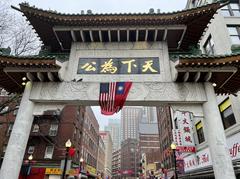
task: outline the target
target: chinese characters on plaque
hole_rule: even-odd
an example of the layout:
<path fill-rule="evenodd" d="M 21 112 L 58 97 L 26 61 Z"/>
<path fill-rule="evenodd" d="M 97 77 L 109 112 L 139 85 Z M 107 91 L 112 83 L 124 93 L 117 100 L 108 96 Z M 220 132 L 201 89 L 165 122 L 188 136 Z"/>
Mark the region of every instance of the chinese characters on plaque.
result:
<path fill-rule="evenodd" d="M 148 58 L 80 58 L 79 60 L 77 73 L 80 74 L 160 74 L 160 70 L 159 59 L 158 57 L 150 57 Z"/>
<path fill-rule="evenodd" d="M 183 152 L 195 152 L 195 144 L 193 136 L 193 132 L 192 119 L 193 118 L 192 113 L 189 112 L 177 111 L 175 115 L 176 117 L 177 129 L 173 129 L 173 139 L 177 146 L 177 150 Z"/>

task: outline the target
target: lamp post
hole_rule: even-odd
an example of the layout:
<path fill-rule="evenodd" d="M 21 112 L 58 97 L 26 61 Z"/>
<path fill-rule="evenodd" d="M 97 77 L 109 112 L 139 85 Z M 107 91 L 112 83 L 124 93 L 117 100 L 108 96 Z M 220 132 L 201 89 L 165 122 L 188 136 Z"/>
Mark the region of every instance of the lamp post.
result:
<path fill-rule="evenodd" d="M 28 165 L 27 163 L 28 167 L 28 172 L 25 177 L 25 179 L 29 178 L 28 177 L 28 173 L 30 176 L 31 172 L 31 162 L 33 159 L 33 155 L 31 155 L 33 154 L 29 155 L 28 160 L 27 159 Z"/>
<path fill-rule="evenodd" d="M 80 173 L 82 173 L 83 168 L 83 164 L 84 160 L 81 156 L 80 161 Z"/>
<path fill-rule="evenodd" d="M 62 179 L 66 178 L 65 177 L 67 165 L 68 158 L 69 152 L 69 148 L 70 148 L 72 144 L 69 138 L 65 144 L 66 150 L 64 165 L 64 167 L 62 175 Z"/>
<path fill-rule="evenodd" d="M 174 160 L 175 174 L 175 179 L 178 179 L 177 168 L 176 155 L 175 156 L 176 147 L 177 147 L 175 143 L 174 142 L 171 144 L 171 148 L 173 152 Z"/>

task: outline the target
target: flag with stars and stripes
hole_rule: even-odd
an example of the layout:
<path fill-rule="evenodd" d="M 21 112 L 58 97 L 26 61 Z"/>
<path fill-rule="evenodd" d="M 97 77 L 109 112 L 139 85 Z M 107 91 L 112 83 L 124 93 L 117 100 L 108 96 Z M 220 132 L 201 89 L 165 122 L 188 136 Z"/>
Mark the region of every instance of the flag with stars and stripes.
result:
<path fill-rule="evenodd" d="M 101 113 L 105 115 L 111 115 L 120 111 L 122 108 L 125 102 L 129 91 L 132 85 L 132 82 L 112 82 L 108 83 L 100 83 L 100 89 L 99 102 L 101 109 Z"/>

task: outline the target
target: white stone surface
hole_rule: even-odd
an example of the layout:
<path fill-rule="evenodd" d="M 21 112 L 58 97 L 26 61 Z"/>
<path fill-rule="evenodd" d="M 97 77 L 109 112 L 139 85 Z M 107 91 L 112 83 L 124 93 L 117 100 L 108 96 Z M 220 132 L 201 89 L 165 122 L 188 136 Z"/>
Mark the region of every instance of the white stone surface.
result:
<path fill-rule="evenodd" d="M 126 103 L 126 105 L 142 106 L 156 106 L 162 103 L 202 103 L 206 101 L 206 97 L 204 89 L 202 84 L 198 83 L 160 83 L 162 82 L 148 83 L 143 82 L 141 83 L 133 83 L 132 87 L 130 90 Z M 77 82 L 46 83 L 34 83 L 30 98 L 32 100 L 35 102 L 56 103 L 57 104 L 61 103 L 66 104 L 66 103 L 82 105 L 98 105 L 99 95 L 99 83 Z"/>
<path fill-rule="evenodd" d="M 83 79 L 84 82 L 100 82 L 121 81 L 125 81 L 142 82 L 143 80 L 146 82 L 151 82 L 155 81 L 160 82 L 169 82 L 173 81 L 171 76 L 170 67 L 169 61 L 168 50 L 166 42 L 151 42 L 153 43 L 145 42 L 139 42 L 131 43 L 133 42 L 123 43 L 119 43 L 73 43 L 68 64 L 62 64 L 64 68 L 60 70 L 59 74 L 64 81 L 70 81 L 74 79 Z M 132 75 L 124 74 L 107 75 L 101 74 L 91 74 L 93 75 L 85 74 L 77 74 L 77 70 L 78 66 L 79 58 L 137 58 L 159 57 L 160 69 L 160 74 L 130 74 Z"/>
<path fill-rule="evenodd" d="M 203 104 L 204 117 L 205 121 L 204 121 L 207 134 L 205 135 L 207 139 L 209 147 L 213 165 L 214 173 L 216 179 L 234 179 L 236 178 L 234 172 L 232 163 L 228 150 L 226 143 L 226 139 L 220 113 L 219 111 L 217 102 L 215 94 L 213 87 L 211 83 L 205 83 L 205 87 L 207 98 L 208 101 Z"/>
<path fill-rule="evenodd" d="M 30 101 L 29 102 L 29 97 L 32 85 L 29 81 L 26 85 L 25 89 L 20 105 L 18 112 L 8 144 L 2 165 L 0 172 L 0 179 L 18 179 L 18 178 L 22 164 L 23 159 L 28 140 L 29 135 L 30 133 L 33 120 L 33 111 L 34 103 Z"/>

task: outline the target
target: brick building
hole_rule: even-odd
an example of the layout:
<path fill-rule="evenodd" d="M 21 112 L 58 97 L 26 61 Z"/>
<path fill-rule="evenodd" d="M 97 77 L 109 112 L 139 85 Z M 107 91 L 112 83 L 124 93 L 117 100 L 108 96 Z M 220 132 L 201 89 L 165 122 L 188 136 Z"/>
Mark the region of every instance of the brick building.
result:
<path fill-rule="evenodd" d="M 90 107 L 83 107 L 71 105 L 67 105 L 62 111 L 45 111 L 41 116 L 35 116 L 26 149 L 24 159 L 23 166 L 20 174 L 20 178 L 26 176 L 26 166 L 29 166 L 29 162 L 28 158 L 31 154 L 33 158 L 30 164 L 32 168 L 29 177 L 32 175 L 38 176 L 39 179 L 43 179 L 44 177 L 51 178 L 51 177 L 60 178 L 61 174 L 60 168 L 61 164 L 65 158 L 66 151 L 65 144 L 68 139 L 70 139 L 73 148 L 75 148 L 75 154 L 71 158 L 69 155 L 69 160 L 67 170 L 71 168 L 70 172 L 75 172 L 74 169 L 78 169 L 80 164 L 80 157 L 84 159 L 84 166 L 83 175 L 87 173 L 89 178 L 95 178 L 97 173 L 96 173 L 98 149 L 99 131 L 99 125 Z M 0 150 L 1 158 L 4 158 L 4 152 L 6 149 L 7 144 L 14 122 L 17 110 L 14 110 L 0 117 Z M 6 100 L 9 96 L 0 96 L 0 101 Z M 18 104 L 12 102 L 10 108 L 15 108 Z"/>
<path fill-rule="evenodd" d="M 170 106 L 161 106 L 157 107 L 158 128 L 159 132 L 160 151 L 160 161 L 162 166 L 164 166 L 164 168 L 169 169 L 174 167 L 174 161 L 173 154 L 170 148 L 170 146 L 173 140 L 172 139 L 172 128 L 171 117 Z"/>
<path fill-rule="evenodd" d="M 83 156 L 84 162 L 84 169 L 87 173 L 88 174 L 88 178 L 93 178 L 97 176 L 97 159 L 98 155 L 99 135 L 99 125 L 93 112 L 91 108 L 92 107 L 86 107 L 86 110 L 84 118 L 83 137 L 83 143 L 82 141 L 83 146 L 82 148 L 81 155 Z"/>
<path fill-rule="evenodd" d="M 138 174 L 138 172 L 140 160 L 139 144 L 137 139 L 128 139 L 124 141 L 123 141 L 121 145 L 121 177 L 124 178 L 136 178 Z"/>

